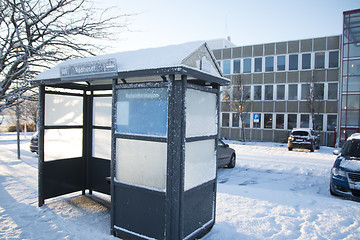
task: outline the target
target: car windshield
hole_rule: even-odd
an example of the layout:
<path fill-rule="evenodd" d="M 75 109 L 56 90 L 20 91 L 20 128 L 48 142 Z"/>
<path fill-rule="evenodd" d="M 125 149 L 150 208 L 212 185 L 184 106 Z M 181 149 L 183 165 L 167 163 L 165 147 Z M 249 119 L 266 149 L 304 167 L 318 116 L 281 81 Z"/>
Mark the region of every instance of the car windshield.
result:
<path fill-rule="evenodd" d="M 304 131 L 294 131 L 293 130 L 292 135 L 299 136 L 308 136 L 308 132 Z"/>
<path fill-rule="evenodd" d="M 353 140 L 347 141 L 344 145 L 342 151 L 342 156 L 355 157 L 360 157 L 360 141 L 359 139 L 355 139 Z"/>

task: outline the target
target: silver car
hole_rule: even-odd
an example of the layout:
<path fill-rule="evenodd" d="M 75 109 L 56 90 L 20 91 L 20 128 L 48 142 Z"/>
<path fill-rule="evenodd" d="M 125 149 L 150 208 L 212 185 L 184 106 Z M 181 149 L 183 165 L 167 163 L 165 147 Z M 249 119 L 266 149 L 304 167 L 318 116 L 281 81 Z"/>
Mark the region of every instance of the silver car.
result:
<path fill-rule="evenodd" d="M 234 168 L 236 164 L 236 154 L 234 149 L 230 148 L 228 144 L 225 144 L 222 140 L 218 139 L 217 161 L 217 167 L 221 167 Z"/>

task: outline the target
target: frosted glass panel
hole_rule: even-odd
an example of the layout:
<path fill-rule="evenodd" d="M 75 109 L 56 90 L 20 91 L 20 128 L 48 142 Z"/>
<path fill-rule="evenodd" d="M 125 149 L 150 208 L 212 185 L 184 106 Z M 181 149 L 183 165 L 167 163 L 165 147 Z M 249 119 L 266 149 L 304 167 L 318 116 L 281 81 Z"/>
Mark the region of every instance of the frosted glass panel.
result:
<path fill-rule="evenodd" d="M 217 118 L 216 99 L 217 95 L 215 94 L 191 89 L 187 89 L 186 96 L 186 137 L 209 135 L 217 135 Z"/>
<path fill-rule="evenodd" d="M 94 129 L 93 132 L 93 157 L 94 157 L 111 160 L 111 130 Z"/>
<path fill-rule="evenodd" d="M 209 181 L 215 179 L 216 173 L 216 164 L 215 143 L 215 139 L 207 140 L 186 143 L 185 148 L 185 185 L 184 187 L 185 191 Z"/>
<path fill-rule="evenodd" d="M 117 91 L 116 127 L 116 131 L 120 133 L 125 133 L 158 136 L 166 136 L 167 132 L 167 88 L 148 88 L 146 89 L 122 89 Z"/>
<path fill-rule="evenodd" d="M 93 104 L 93 120 L 94 126 L 104 126 L 111 127 L 112 106 L 112 97 L 94 97 Z"/>
<path fill-rule="evenodd" d="M 69 158 L 80 157 L 82 156 L 82 129 L 51 129 L 49 130 L 45 130 L 44 145 L 45 161 L 52 160 Z"/>
<path fill-rule="evenodd" d="M 45 94 L 45 125 L 49 126 L 50 125 L 83 125 L 83 97 L 73 96 L 58 95 L 50 94 Z"/>
<path fill-rule="evenodd" d="M 116 176 L 117 180 L 130 184 L 139 185 L 158 190 L 165 191 L 166 187 L 167 156 L 167 144 L 165 143 L 124 139 L 116 139 Z"/>

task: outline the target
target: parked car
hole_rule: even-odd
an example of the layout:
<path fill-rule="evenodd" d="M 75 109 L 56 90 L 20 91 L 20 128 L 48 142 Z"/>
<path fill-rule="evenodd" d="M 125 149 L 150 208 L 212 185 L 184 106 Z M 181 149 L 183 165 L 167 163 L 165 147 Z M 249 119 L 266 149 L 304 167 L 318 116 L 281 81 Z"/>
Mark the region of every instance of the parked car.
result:
<path fill-rule="evenodd" d="M 347 139 L 342 148 L 341 151 L 335 150 L 333 153 L 338 156 L 335 161 L 333 166 L 331 170 L 330 185 L 330 194 L 337 196 L 341 196 L 360 201 L 360 132 L 352 135 Z"/>
<path fill-rule="evenodd" d="M 320 147 L 320 141 L 319 137 L 315 134 L 314 130 L 307 128 L 294 128 L 291 132 L 290 136 L 288 138 L 288 150 L 291 151 L 295 148 L 301 148 L 308 149 L 312 152 L 314 152 L 314 149 L 319 149 Z"/>
<path fill-rule="evenodd" d="M 30 151 L 32 152 L 36 152 L 38 155 L 38 132 L 37 132 L 31 137 L 30 142 Z"/>
<path fill-rule="evenodd" d="M 236 154 L 234 149 L 230 148 L 228 144 L 225 144 L 222 140 L 218 139 L 217 161 L 217 167 L 221 167 L 234 168 L 236 164 Z"/>

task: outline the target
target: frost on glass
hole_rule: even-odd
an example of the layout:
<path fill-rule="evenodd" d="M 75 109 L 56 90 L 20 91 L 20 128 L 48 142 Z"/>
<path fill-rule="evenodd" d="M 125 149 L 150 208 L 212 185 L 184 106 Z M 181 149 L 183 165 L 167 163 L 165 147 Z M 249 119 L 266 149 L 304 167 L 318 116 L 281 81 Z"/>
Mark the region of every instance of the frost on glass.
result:
<path fill-rule="evenodd" d="M 112 97 L 95 97 L 93 101 L 93 122 L 95 126 L 104 126 L 111 127 L 112 106 Z"/>
<path fill-rule="evenodd" d="M 45 161 L 61 159 L 74 158 L 82 156 L 82 145 L 83 147 L 82 129 L 51 129 L 45 130 L 44 147 Z"/>
<path fill-rule="evenodd" d="M 146 89 L 122 89 L 117 91 L 116 118 L 116 130 L 118 133 L 133 134 L 160 136 L 166 136 L 167 132 L 167 108 L 168 104 L 167 97 L 167 88 L 148 88 Z"/>
<path fill-rule="evenodd" d="M 162 191 L 165 191 L 166 187 L 167 156 L 167 144 L 165 143 L 146 141 L 122 139 L 116 139 L 116 179 L 127 184 L 141 186 Z"/>
<path fill-rule="evenodd" d="M 196 90 L 191 89 L 187 89 L 186 96 L 186 137 L 209 135 L 217 135 L 217 117 L 216 100 L 217 95 L 213 93 L 204 92 Z"/>
<path fill-rule="evenodd" d="M 93 157 L 111 160 L 111 130 L 95 129 L 93 131 Z"/>
<path fill-rule="evenodd" d="M 45 94 L 45 125 L 49 126 L 50 125 L 83 125 L 83 98 L 79 96 L 70 96 L 50 94 Z"/>
<path fill-rule="evenodd" d="M 215 139 L 206 140 L 193 142 L 189 142 L 185 144 L 185 185 L 184 187 L 185 191 L 209 181 L 215 179 L 216 173 L 216 162 L 215 143 Z"/>

